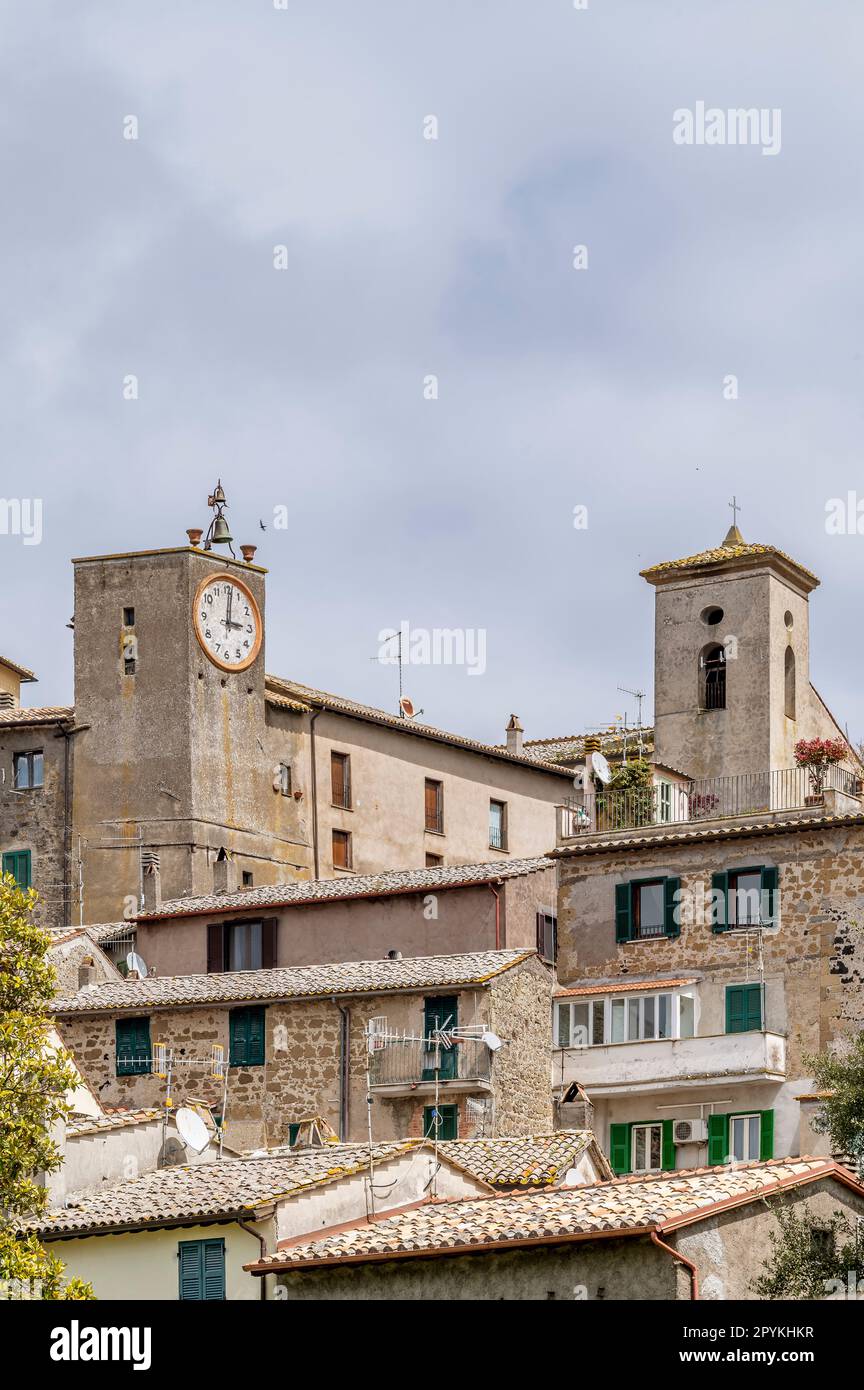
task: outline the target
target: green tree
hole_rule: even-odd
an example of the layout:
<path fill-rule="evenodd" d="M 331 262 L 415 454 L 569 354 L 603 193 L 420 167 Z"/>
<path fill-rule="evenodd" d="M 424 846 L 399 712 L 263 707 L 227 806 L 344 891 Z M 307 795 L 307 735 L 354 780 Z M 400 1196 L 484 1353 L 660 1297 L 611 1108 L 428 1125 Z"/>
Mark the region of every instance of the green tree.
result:
<path fill-rule="evenodd" d="M 22 1234 L 21 1227 L 27 1218 L 46 1209 L 47 1191 L 38 1181 L 39 1173 L 56 1170 L 63 1161 L 51 1136 L 52 1127 L 69 1111 L 65 1093 L 76 1083 L 76 1073 L 67 1058 L 51 1045 L 49 1009 L 55 986 L 55 973 L 47 958 L 50 937 L 32 920 L 36 893 L 20 889 L 11 875 L 0 875 L 0 1280 L 30 1281 L 42 1299 L 93 1299 L 91 1286 L 76 1278 L 64 1283 L 62 1262 L 47 1252 L 33 1234 Z"/>
<path fill-rule="evenodd" d="M 812 1121 L 815 1131 L 829 1134 L 832 1152 L 850 1156 L 856 1167 L 859 1178 L 864 1180 L 864 1032 L 860 1032 L 837 1054 L 825 1052 L 805 1057 L 805 1063 L 812 1071 L 817 1092 L 825 1093 L 820 1110 Z"/>
<path fill-rule="evenodd" d="M 805 1208 L 798 1211 L 782 1199 L 766 1199 L 766 1204 L 775 1216 L 779 1230 L 769 1232 L 770 1256 L 762 1264 L 763 1273 L 754 1279 L 751 1286 L 757 1297 L 768 1300 L 783 1299 L 809 1300 L 825 1298 L 832 1290 L 832 1281 L 839 1281 L 845 1288 L 849 1272 L 857 1279 L 861 1250 L 856 1227 L 844 1213 L 836 1210 L 830 1218 L 817 1218 Z"/>

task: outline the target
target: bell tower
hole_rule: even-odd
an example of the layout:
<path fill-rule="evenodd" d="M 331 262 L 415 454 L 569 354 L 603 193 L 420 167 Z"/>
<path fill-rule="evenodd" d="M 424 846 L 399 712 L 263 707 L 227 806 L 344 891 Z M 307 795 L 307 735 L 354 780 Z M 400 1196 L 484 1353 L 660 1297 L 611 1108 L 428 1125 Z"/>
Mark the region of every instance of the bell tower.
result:
<path fill-rule="evenodd" d="M 834 721 L 809 683 L 809 594 L 820 584 L 816 576 L 774 546 L 747 542 L 734 522 L 720 546 L 679 560 L 660 563 L 640 572 L 655 590 L 655 760 L 695 778 L 731 776 L 794 767 L 794 745 L 798 739 L 839 734 Z"/>

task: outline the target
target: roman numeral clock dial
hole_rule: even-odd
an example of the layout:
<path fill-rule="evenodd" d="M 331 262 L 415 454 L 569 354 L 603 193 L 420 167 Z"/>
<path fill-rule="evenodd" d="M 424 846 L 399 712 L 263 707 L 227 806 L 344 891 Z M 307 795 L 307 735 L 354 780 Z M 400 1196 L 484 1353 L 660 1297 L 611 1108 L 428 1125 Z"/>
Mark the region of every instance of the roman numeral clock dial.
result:
<path fill-rule="evenodd" d="M 239 672 L 248 668 L 257 657 L 262 641 L 263 625 L 260 611 L 251 590 L 242 580 L 228 574 L 219 574 L 203 579 L 194 598 L 193 623 L 198 642 L 214 665 L 227 672 Z"/>

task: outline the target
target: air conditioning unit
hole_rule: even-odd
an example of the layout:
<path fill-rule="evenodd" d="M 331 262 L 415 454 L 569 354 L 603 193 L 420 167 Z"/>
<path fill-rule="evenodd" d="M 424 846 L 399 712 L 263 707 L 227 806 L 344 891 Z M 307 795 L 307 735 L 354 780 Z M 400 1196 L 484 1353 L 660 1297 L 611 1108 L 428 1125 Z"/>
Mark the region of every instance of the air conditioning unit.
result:
<path fill-rule="evenodd" d="M 673 1127 L 673 1138 L 675 1144 L 706 1143 L 708 1138 L 708 1127 L 707 1120 L 701 1119 L 674 1120 Z"/>

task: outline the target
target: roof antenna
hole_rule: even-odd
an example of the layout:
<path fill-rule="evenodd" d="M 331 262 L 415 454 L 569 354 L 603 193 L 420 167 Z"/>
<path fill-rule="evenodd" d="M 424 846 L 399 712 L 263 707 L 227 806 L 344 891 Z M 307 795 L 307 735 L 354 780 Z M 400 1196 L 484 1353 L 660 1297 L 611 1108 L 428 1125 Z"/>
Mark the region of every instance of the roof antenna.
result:
<path fill-rule="evenodd" d="M 416 710 L 412 700 L 403 694 L 403 668 L 402 629 L 401 624 L 399 629 L 391 633 L 390 637 L 383 639 L 382 647 L 394 640 L 398 641 L 397 655 L 399 696 L 398 701 L 398 714 L 401 719 L 415 719 L 424 713 L 424 709 Z M 369 659 L 380 663 L 382 659 L 381 654 Z"/>

